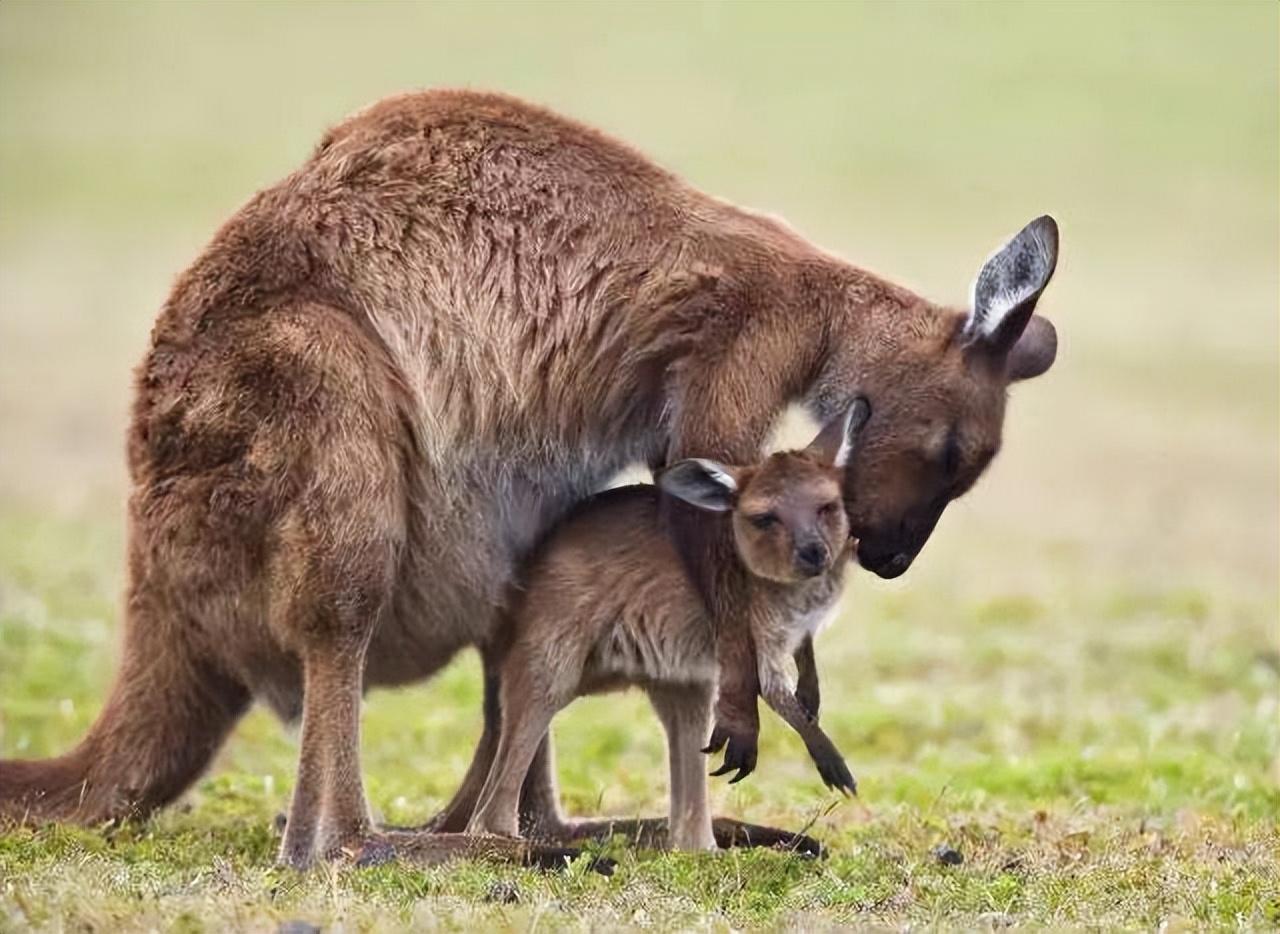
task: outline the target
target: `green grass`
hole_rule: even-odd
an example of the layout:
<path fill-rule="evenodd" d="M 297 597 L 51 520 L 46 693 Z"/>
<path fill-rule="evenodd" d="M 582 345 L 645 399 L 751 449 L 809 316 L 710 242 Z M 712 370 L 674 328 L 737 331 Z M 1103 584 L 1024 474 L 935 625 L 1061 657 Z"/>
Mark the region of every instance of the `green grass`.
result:
<path fill-rule="evenodd" d="M 988 478 L 948 513 L 915 570 L 892 584 L 855 576 L 842 617 L 819 641 L 826 724 L 860 778 L 860 800 L 841 804 L 823 791 L 796 738 L 767 717 L 759 772 L 741 786 L 714 785 L 717 812 L 813 831 L 832 849 L 824 863 L 746 851 L 699 858 L 609 849 L 622 863 L 611 881 L 583 870 L 549 877 L 487 864 L 292 873 L 273 868 L 273 817 L 287 806 L 297 739 L 259 710 L 244 721 L 209 773 L 182 803 L 145 824 L 109 829 L 44 828 L 0 834 L 0 929 L 268 929 L 295 917 L 336 928 L 876 926 L 1273 927 L 1280 925 L 1280 533 L 1280 439 L 1277 8 L 1270 4 L 315 5 L 47 4 L 0 3 L 0 755 L 43 755 L 66 749 L 93 719 L 113 670 L 123 569 L 123 439 L 131 368 L 171 280 L 232 208 L 300 161 L 324 126 L 385 92 L 443 83 L 502 88 L 542 100 L 624 136 L 712 192 L 780 213 L 816 240 L 940 299 L 960 300 L 977 263 L 998 240 L 1046 209 L 1061 221 L 1064 258 L 1042 305 L 1063 336 L 1059 362 L 1047 377 L 1014 390 L 1004 450 Z M 479 667 L 469 654 L 427 685 L 369 696 L 362 752 L 374 807 L 395 823 L 427 818 L 461 780 L 479 724 Z M 575 814 L 659 813 L 665 804 L 662 734 L 638 696 L 583 700 L 556 722 L 565 805 Z M 485 900 L 499 880 L 518 882 L 517 904 Z M 945 867 L 930 852 L 945 843 L 965 859 Z"/>

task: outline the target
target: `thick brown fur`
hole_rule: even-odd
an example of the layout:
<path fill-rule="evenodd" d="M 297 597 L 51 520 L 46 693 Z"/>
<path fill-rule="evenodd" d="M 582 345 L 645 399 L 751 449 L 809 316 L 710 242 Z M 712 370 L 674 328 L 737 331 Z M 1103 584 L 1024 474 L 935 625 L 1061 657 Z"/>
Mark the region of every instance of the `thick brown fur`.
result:
<path fill-rule="evenodd" d="M 77 749 L 51 762 L 0 762 L 0 814 L 12 819 L 96 821 L 142 813 L 173 799 L 198 776 L 252 697 L 304 724 L 297 791 L 282 854 L 292 864 L 357 844 L 370 833 L 358 762 L 358 695 L 363 688 L 429 678 L 462 648 L 493 640 L 506 590 L 532 546 L 552 523 L 630 462 L 662 463 L 692 454 L 749 464 L 780 409 L 797 400 L 824 417 L 862 393 L 876 412 L 850 475 L 859 487 L 853 529 L 877 555 L 893 548 L 912 509 L 971 483 L 999 443 L 1005 391 L 1018 350 L 976 351 L 961 336 L 965 312 L 940 308 L 814 248 L 784 226 L 701 194 L 624 145 L 580 124 L 509 97 L 466 91 L 428 91 L 383 100 L 332 129 L 301 168 L 241 207 L 172 288 L 139 368 L 127 451 L 132 482 L 123 665 L 100 719 Z M 721 569 L 726 539 L 687 511 L 675 511 L 673 533 L 716 618 L 723 680 L 719 717 L 740 749 L 754 749 L 756 671 L 732 573 Z M 946 489 L 919 474 L 947 427 L 959 438 L 962 468 Z M 529 799 L 551 809 L 546 782 Z"/>

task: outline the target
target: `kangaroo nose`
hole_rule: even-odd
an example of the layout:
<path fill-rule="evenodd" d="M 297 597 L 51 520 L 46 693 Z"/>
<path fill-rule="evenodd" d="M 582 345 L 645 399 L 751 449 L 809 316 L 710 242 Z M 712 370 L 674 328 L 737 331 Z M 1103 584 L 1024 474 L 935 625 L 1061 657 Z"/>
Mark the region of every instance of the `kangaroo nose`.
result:
<path fill-rule="evenodd" d="M 808 576 L 815 576 L 824 570 L 828 556 L 828 551 L 824 544 L 815 542 L 804 545 L 797 549 L 795 557 L 797 569 L 802 573 Z"/>

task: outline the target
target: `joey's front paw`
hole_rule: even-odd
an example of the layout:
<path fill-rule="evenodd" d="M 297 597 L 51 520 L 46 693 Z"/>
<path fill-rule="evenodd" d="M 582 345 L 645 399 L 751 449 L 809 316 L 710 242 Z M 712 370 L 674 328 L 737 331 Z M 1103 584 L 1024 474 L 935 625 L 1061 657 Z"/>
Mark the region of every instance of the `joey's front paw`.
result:
<path fill-rule="evenodd" d="M 701 752 L 713 755 L 724 748 L 724 758 L 721 766 L 709 774 L 713 776 L 720 776 L 736 770 L 736 774 L 729 780 L 730 784 L 739 782 L 753 772 L 757 763 L 758 749 L 758 730 L 736 730 L 717 722 L 709 743 Z"/>
<path fill-rule="evenodd" d="M 834 747 L 823 749 L 810 749 L 810 755 L 822 779 L 827 787 L 849 796 L 857 796 L 857 784 L 842 756 Z"/>

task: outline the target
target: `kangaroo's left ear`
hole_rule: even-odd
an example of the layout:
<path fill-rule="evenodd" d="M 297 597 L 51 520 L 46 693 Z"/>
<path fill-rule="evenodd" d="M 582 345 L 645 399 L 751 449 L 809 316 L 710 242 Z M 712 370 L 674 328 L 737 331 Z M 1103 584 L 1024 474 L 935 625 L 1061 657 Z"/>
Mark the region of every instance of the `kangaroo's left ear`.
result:
<path fill-rule="evenodd" d="M 1029 378 L 1042 372 L 1052 363 L 1056 344 L 1051 325 L 1046 321 L 1037 328 L 1027 354 L 1013 353 L 1031 320 L 1037 301 L 1052 277 L 1057 263 L 1059 239 L 1058 228 L 1053 218 L 1046 215 L 1031 222 L 985 263 L 973 284 L 971 300 L 972 309 L 962 332 L 967 345 L 1005 358 L 1009 361 L 1011 379 Z"/>
<path fill-rule="evenodd" d="M 866 398 L 859 396 L 842 412 L 825 425 L 806 450 L 818 460 L 838 468 L 843 468 L 847 463 L 856 443 L 859 434 L 870 416 L 870 405 Z"/>
<path fill-rule="evenodd" d="M 676 462 L 660 473 L 656 479 L 657 485 L 666 493 L 701 509 L 712 511 L 729 511 L 734 507 L 739 489 L 738 479 L 733 468 L 708 459 L 692 458 Z"/>

